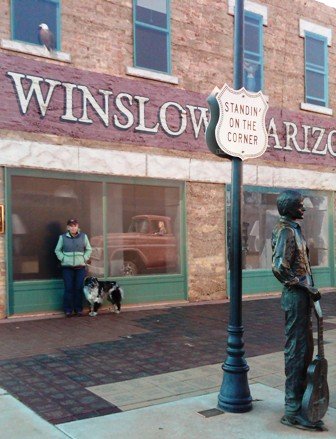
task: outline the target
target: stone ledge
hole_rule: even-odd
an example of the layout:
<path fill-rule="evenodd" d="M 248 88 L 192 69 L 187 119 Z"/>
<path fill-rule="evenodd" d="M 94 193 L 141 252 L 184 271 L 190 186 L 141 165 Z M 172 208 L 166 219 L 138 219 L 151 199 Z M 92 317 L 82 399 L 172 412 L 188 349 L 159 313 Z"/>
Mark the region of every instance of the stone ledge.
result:
<path fill-rule="evenodd" d="M 28 54 L 40 57 L 59 61 L 67 63 L 71 63 L 71 57 L 69 53 L 58 51 L 49 52 L 45 47 L 40 46 L 22 42 L 2 39 L 0 43 L 0 47 L 7 50 Z"/>
<path fill-rule="evenodd" d="M 126 70 L 126 74 L 132 76 L 148 79 L 156 80 L 157 81 L 169 83 L 178 85 L 179 81 L 178 78 L 174 76 L 149 70 L 139 68 L 131 67 L 127 67 Z"/>
<path fill-rule="evenodd" d="M 302 110 L 319 113 L 319 114 L 323 114 L 332 116 L 333 114 L 333 110 L 330 108 L 325 107 L 308 103 L 301 103 L 300 107 Z"/>

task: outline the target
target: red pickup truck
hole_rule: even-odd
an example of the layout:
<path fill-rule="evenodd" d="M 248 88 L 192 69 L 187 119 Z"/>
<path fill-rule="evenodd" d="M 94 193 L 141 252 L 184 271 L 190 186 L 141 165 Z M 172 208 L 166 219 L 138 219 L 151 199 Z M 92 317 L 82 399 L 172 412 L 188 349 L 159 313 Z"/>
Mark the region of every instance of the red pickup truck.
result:
<path fill-rule="evenodd" d="M 127 233 L 109 233 L 107 236 L 107 243 L 109 267 L 109 276 L 131 276 L 153 272 L 159 273 L 176 272 L 178 265 L 178 252 L 176 239 L 172 232 L 171 218 L 166 216 L 156 215 L 138 215 L 133 217 Z M 93 250 L 91 256 L 91 264 L 89 267 L 90 274 L 100 277 L 104 275 L 104 247 L 103 236 L 97 236 L 90 239 Z"/>

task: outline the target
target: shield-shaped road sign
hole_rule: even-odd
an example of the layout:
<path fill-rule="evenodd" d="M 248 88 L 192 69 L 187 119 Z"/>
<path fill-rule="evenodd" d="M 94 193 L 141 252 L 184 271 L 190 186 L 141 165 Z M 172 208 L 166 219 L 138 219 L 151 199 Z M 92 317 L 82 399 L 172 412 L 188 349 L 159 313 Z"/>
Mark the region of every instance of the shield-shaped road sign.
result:
<path fill-rule="evenodd" d="M 221 150 L 228 155 L 241 158 L 242 160 L 261 156 L 266 150 L 268 142 L 268 138 L 265 123 L 266 114 L 268 105 L 265 97 L 260 90 L 258 93 L 247 91 L 244 87 L 239 90 L 235 90 L 225 84 L 216 96 L 219 107 L 219 117 L 215 132 L 216 140 Z"/>

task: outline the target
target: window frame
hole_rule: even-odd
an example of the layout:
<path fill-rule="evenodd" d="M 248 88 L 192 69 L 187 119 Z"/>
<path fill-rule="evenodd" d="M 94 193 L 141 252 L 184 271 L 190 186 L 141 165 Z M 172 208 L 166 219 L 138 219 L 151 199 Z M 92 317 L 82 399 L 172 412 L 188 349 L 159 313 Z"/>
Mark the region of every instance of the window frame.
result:
<path fill-rule="evenodd" d="M 331 287 L 335 286 L 336 272 L 336 265 L 334 264 L 336 248 L 335 247 L 335 236 L 334 232 L 335 216 L 334 208 L 335 202 L 335 192 L 328 190 L 320 190 L 304 188 L 299 189 L 303 197 L 316 196 L 323 196 L 327 197 L 327 212 L 328 224 L 327 228 L 328 242 L 328 253 L 327 251 L 328 264 L 324 266 L 312 266 L 315 283 L 321 287 Z M 260 291 L 271 292 L 279 291 L 281 286 L 272 273 L 271 267 L 268 268 L 242 269 L 243 294 L 260 294 Z M 242 186 L 242 194 L 246 191 L 251 192 L 255 192 L 265 194 L 277 194 L 289 188 L 277 186 L 276 187 L 264 186 L 255 186 L 247 184 Z M 226 209 L 226 214 L 225 233 L 227 238 L 228 229 L 228 222 L 230 218 L 230 211 L 228 203 L 228 195 L 232 188 L 231 184 L 227 184 L 225 197 Z M 227 291 L 230 292 L 230 272 L 228 267 L 226 275 L 227 281 Z M 228 242 L 226 242 L 226 254 L 228 258 Z M 244 219 L 242 215 L 242 224 Z M 226 266 L 229 267 L 228 261 Z"/>
<path fill-rule="evenodd" d="M 316 105 L 323 107 L 328 107 L 329 101 L 329 90 L 328 83 L 329 77 L 328 54 L 328 44 L 327 37 L 322 35 L 317 34 L 306 30 L 304 33 L 304 57 L 305 79 L 305 103 L 309 104 Z M 315 64 L 309 63 L 307 60 L 307 50 L 308 52 L 307 43 L 309 40 L 313 40 L 322 41 L 324 44 L 324 65 L 325 66 L 321 67 Z M 309 96 L 307 90 L 308 82 L 307 73 L 309 72 L 318 73 L 324 76 L 323 84 L 324 82 L 324 87 L 323 91 L 324 99 L 319 98 L 317 97 Z M 310 100 L 318 101 L 320 104 L 313 103 Z"/>
<path fill-rule="evenodd" d="M 56 46 L 55 51 L 61 51 L 61 30 L 62 32 L 61 25 L 61 0 L 43 0 L 51 3 L 55 3 L 56 5 L 56 15 L 57 33 L 57 37 L 55 40 Z M 21 40 L 14 38 L 15 33 L 16 23 L 14 17 L 14 6 L 15 0 L 11 0 L 10 4 L 11 28 L 11 40 L 15 42 L 19 42 L 30 45 L 38 47 L 41 47 L 41 45 L 22 40 Z"/>
<path fill-rule="evenodd" d="M 254 64 L 258 64 L 260 67 L 260 89 L 262 92 L 264 88 L 264 61 L 263 38 L 263 16 L 259 14 L 245 9 L 244 12 L 244 29 L 246 24 L 245 20 L 247 16 L 255 20 L 258 20 L 258 25 L 250 24 L 252 26 L 259 29 L 258 30 L 259 45 L 258 49 L 259 53 L 255 52 L 247 51 L 245 47 L 245 40 L 243 46 L 244 62 L 246 58 L 248 61 L 248 55 L 252 55 L 258 57 L 259 59 L 258 61 L 252 60 L 250 61 Z M 244 87 L 246 88 L 245 80 L 244 82 Z"/>
<path fill-rule="evenodd" d="M 165 28 L 160 27 L 141 22 L 136 20 L 136 12 L 137 0 L 133 0 L 133 64 L 134 68 L 141 69 L 153 72 L 156 72 L 164 74 L 171 75 L 171 27 L 170 20 L 171 16 L 170 3 L 171 0 L 166 0 L 167 20 L 167 27 Z M 151 68 L 140 66 L 137 63 L 137 52 L 136 31 L 137 27 L 145 29 L 149 29 L 158 31 L 166 35 L 166 53 L 167 71 L 158 70 Z"/>
<path fill-rule="evenodd" d="M 6 235 L 6 248 L 5 252 L 6 272 L 6 290 L 7 294 L 6 309 L 6 314 L 10 315 L 22 313 L 42 311 L 58 311 L 62 309 L 64 287 L 62 279 L 30 280 L 13 280 L 13 266 L 12 262 L 13 254 L 12 229 L 12 199 L 13 195 L 12 176 L 18 176 L 65 180 L 101 182 L 105 188 L 103 188 L 103 209 L 106 209 L 106 187 L 107 183 L 136 184 L 147 186 L 176 187 L 180 190 L 179 214 L 179 223 L 180 239 L 179 244 L 180 266 L 180 272 L 176 274 L 155 274 L 136 276 L 113 277 L 112 279 L 121 283 L 126 293 L 126 303 L 131 304 L 154 302 L 166 302 L 180 300 L 187 300 L 188 294 L 187 276 L 186 231 L 186 183 L 180 180 L 166 180 L 154 178 L 134 177 L 124 177 L 107 174 L 90 174 L 70 172 L 49 171 L 47 177 L 44 170 L 40 169 L 16 168 L 5 167 L 4 173 L 5 185 L 5 195 L 6 205 L 5 209 Z M 106 215 L 102 226 L 105 234 L 107 231 Z"/>

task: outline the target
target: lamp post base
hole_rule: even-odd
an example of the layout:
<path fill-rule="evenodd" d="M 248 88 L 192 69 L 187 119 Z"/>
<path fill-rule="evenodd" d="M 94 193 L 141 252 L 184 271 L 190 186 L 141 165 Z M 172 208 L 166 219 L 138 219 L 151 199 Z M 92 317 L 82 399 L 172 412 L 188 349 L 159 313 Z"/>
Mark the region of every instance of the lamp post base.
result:
<path fill-rule="evenodd" d="M 250 392 L 247 375 L 249 368 L 244 357 L 244 352 L 243 348 L 244 344 L 242 339 L 243 329 L 241 326 L 235 326 L 229 325 L 228 330 L 228 346 L 227 350 L 228 356 L 222 367 L 223 371 L 224 371 L 223 380 L 218 398 L 218 408 L 224 411 L 234 413 L 242 413 L 250 411 L 252 408 L 252 398 Z"/>
<path fill-rule="evenodd" d="M 247 374 L 249 368 L 246 363 L 242 370 L 232 370 L 232 367 L 228 367 L 224 364 L 222 367 L 224 371 L 223 381 L 218 398 L 218 408 L 226 412 L 237 413 L 243 413 L 252 410 L 252 399 L 249 388 Z"/>

